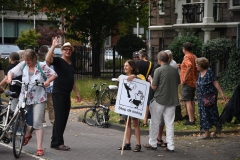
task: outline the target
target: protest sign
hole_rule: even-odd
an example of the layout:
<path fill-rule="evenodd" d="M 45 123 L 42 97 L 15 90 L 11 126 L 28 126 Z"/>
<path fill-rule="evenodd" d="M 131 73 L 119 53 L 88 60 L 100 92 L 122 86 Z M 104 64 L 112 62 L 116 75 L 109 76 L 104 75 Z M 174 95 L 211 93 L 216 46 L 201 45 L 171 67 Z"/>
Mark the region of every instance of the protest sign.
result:
<path fill-rule="evenodd" d="M 150 85 L 149 82 L 135 78 L 131 81 L 127 81 L 127 76 L 121 74 L 120 79 L 118 91 L 115 108 L 115 112 L 121 114 L 125 115 L 129 115 L 129 116 L 141 119 L 144 119 L 147 103 L 148 98 L 149 90 Z"/>

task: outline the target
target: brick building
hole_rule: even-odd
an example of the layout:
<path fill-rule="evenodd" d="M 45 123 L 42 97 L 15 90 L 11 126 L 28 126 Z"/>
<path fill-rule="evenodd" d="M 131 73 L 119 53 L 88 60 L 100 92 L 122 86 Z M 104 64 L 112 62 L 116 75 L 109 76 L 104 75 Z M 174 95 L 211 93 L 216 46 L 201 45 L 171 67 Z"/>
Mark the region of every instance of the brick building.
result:
<path fill-rule="evenodd" d="M 240 0 L 158 0 L 151 4 L 150 10 L 152 18 L 151 19 L 149 28 L 150 32 L 151 46 L 155 55 L 160 51 L 168 48 L 168 46 L 173 40 L 175 36 L 179 36 L 181 29 L 193 28 L 197 30 L 201 39 L 205 42 L 211 39 L 219 37 L 224 37 L 230 39 L 234 41 L 237 40 L 237 27 L 240 21 Z"/>

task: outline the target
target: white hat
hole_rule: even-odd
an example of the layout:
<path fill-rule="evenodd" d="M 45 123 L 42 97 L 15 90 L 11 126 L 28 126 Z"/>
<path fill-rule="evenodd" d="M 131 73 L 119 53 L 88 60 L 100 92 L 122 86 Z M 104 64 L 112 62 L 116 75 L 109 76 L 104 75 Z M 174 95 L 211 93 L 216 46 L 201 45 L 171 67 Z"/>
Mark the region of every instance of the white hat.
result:
<path fill-rule="evenodd" d="M 72 46 L 71 45 L 69 42 L 68 42 L 64 43 L 64 44 L 61 48 L 61 50 L 62 52 L 63 48 L 67 47 L 71 47 L 72 49 L 72 53 L 74 51 L 74 47 Z"/>
<path fill-rule="evenodd" d="M 172 56 L 172 52 L 170 50 L 166 50 L 163 52 L 166 52 L 169 56 L 171 54 Z"/>

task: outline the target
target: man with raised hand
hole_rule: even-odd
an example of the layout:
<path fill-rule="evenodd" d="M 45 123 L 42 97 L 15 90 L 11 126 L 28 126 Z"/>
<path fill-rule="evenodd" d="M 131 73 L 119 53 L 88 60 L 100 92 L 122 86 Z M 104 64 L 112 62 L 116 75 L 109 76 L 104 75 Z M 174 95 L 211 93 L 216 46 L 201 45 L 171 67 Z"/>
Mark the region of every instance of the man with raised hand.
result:
<path fill-rule="evenodd" d="M 58 74 L 58 78 L 54 80 L 53 87 L 52 95 L 55 117 L 55 119 L 53 127 L 52 135 L 51 148 L 54 148 L 58 150 L 63 150 L 65 151 L 70 149 L 70 147 L 65 145 L 63 136 L 67 122 L 71 106 L 71 103 L 70 94 L 72 90 L 74 91 L 78 102 L 81 102 L 81 98 L 78 92 L 76 85 L 74 81 L 74 74 L 75 72 L 71 61 L 71 57 L 73 50 L 74 52 L 74 47 L 68 42 L 65 43 L 61 48 L 62 53 L 62 57 L 54 57 L 54 51 L 55 47 L 59 45 L 59 39 L 58 37 L 54 37 L 52 43 L 52 45 L 47 54 L 45 59 L 47 63 L 54 66 L 54 71 Z"/>

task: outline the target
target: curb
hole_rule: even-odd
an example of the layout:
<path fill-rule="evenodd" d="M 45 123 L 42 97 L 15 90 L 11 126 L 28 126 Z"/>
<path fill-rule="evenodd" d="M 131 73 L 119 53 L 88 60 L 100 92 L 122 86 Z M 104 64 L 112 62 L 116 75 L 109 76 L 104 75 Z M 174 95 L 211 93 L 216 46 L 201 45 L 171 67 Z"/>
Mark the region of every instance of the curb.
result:
<path fill-rule="evenodd" d="M 194 134 L 204 133 L 204 131 L 197 130 L 194 130 L 190 131 L 176 131 L 175 130 L 174 135 L 181 136 L 188 136 Z M 125 132 L 125 127 L 126 126 L 117 124 L 111 123 L 109 123 L 109 128 L 114 129 Z M 70 109 L 75 109 L 90 108 L 95 106 L 74 106 Z M 240 131 L 238 130 L 228 130 L 224 131 L 221 131 L 221 133 L 237 133 Z M 149 130 L 141 130 L 141 135 L 149 135 Z M 78 122 L 82 122 L 82 120 L 79 116 Z M 134 134 L 134 129 L 132 129 L 132 133 Z M 163 133 L 166 134 L 165 130 Z"/>

